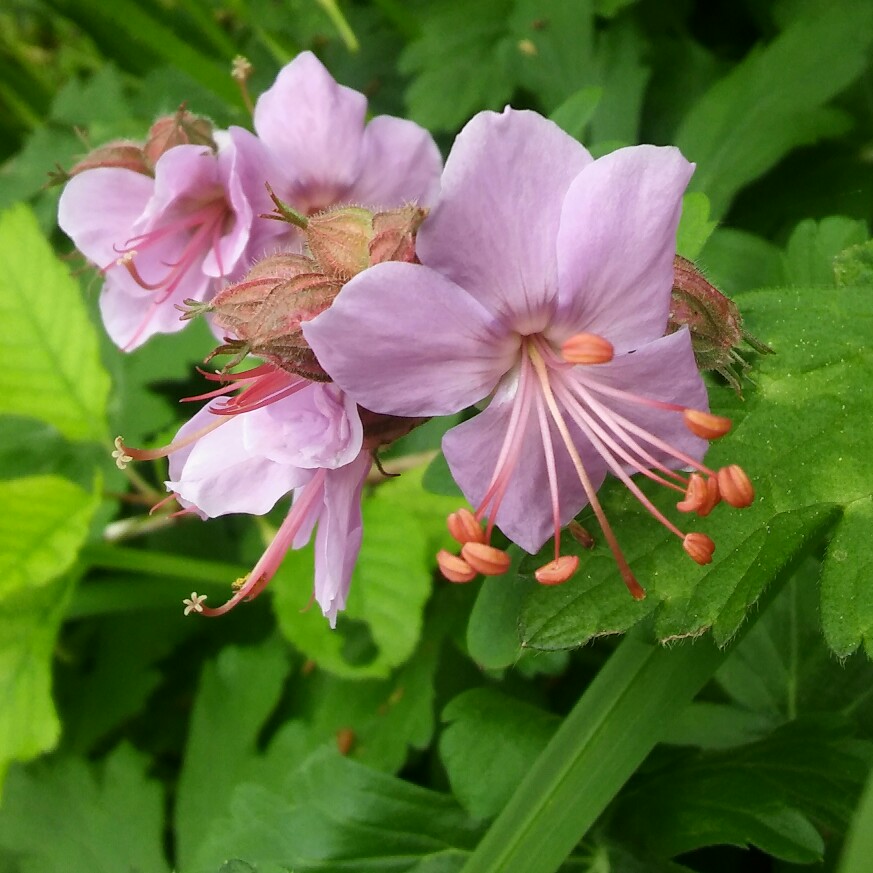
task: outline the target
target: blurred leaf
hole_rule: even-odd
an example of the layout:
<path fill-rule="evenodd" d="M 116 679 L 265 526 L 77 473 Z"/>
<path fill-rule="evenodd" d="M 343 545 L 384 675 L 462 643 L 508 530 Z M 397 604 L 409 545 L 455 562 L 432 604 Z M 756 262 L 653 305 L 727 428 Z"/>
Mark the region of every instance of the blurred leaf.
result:
<path fill-rule="evenodd" d="M 532 764 L 545 747 L 560 723 L 559 717 L 491 688 L 473 688 L 456 697 L 443 709 L 442 720 L 448 723 L 440 738 L 440 756 L 456 797 L 474 818 L 490 818 L 502 809 Z"/>
<path fill-rule="evenodd" d="M 587 86 L 576 91 L 568 97 L 550 114 L 549 118 L 557 124 L 566 132 L 582 142 L 585 130 L 600 101 L 602 94 L 602 88 L 595 86 Z"/>
<path fill-rule="evenodd" d="M 865 222 L 840 216 L 832 216 L 817 222 L 811 219 L 799 222 L 788 241 L 784 257 L 786 278 L 791 285 L 822 285 L 831 286 L 835 283 L 834 260 L 837 255 L 849 246 L 865 241 L 868 235 Z"/>
<path fill-rule="evenodd" d="M 683 205 L 681 218 L 677 233 L 677 253 L 691 260 L 696 260 L 716 226 L 717 222 L 710 220 L 710 203 L 706 195 L 699 192 L 690 192 L 683 197 Z"/>
<path fill-rule="evenodd" d="M 117 873 L 136 870 L 158 873 L 169 870 L 162 851 L 164 800 L 161 785 L 146 777 L 149 760 L 129 746 L 119 746 L 100 766 L 92 767 L 80 759 L 70 758 L 45 761 L 26 769 L 20 767 L 10 772 L 7 794 L 0 816 L 0 845 L 23 856 L 27 873 Z"/>
<path fill-rule="evenodd" d="M 23 205 L 0 215 L 0 254 L 5 270 L 0 301 L 0 317 L 5 325 L 8 362 L 0 373 L 0 412 L 33 417 L 48 422 L 70 440 L 104 440 L 107 435 L 106 415 L 109 381 L 98 355 L 96 335 L 79 297 L 78 285 L 58 261 L 39 231 L 32 213 Z"/>
<path fill-rule="evenodd" d="M 258 785 L 241 786 L 234 794 L 230 818 L 214 822 L 192 868 L 187 873 L 216 873 L 225 858 L 243 859 L 259 868 L 271 864 L 298 872 L 347 869 L 362 873 L 405 873 L 409 871 L 449 871 L 458 866 L 438 862 L 462 859 L 475 842 L 477 829 L 449 797 L 372 770 L 331 753 L 323 752 L 313 755 L 299 770 L 291 774 L 281 792 L 272 792 Z M 433 861 L 437 866 L 417 866 L 424 861 Z"/>
<path fill-rule="evenodd" d="M 843 825 L 850 814 L 869 760 L 871 748 L 859 748 L 833 720 L 792 722 L 760 742 L 727 751 L 703 752 L 679 758 L 675 753 L 661 756 L 664 763 L 637 779 L 632 789 L 624 795 L 616 812 L 624 833 L 632 835 L 659 857 L 667 858 L 713 844 L 756 845 L 770 855 L 799 863 L 810 863 L 822 859 L 824 844 L 810 818 L 829 828 Z"/>
<path fill-rule="evenodd" d="M 851 246 L 836 255 L 833 260 L 833 267 L 835 282 L 839 286 L 873 287 L 873 239 Z"/>
<path fill-rule="evenodd" d="M 608 549 L 600 544 L 583 557 L 582 569 L 572 581 L 555 589 L 536 588 L 528 598 L 521 617 L 523 641 L 536 647 L 556 648 L 580 645 L 592 636 L 622 631 L 654 611 L 658 636 L 663 639 L 697 634 L 712 626 L 721 645 L 738 629 L 748 609 L 773 579 L 790 571 L 806 550 L 819 546 L 834 530 L 825 565 L 822 607 L 822 624 L 833 649 L 844 656 L 863 642 L 871 646 L 873 595 L 864 581 L 872 545 L 862 533 L 873 482 L 866 460 L 873 447 L 867 445 L 869 435 L 855 425 L 867 416 L 866 386 L 873 380 L 873 362 L 868 333 L 873 301 L 853 289 L 799 288 L 753 292 L 736 298 L 749 329 L 776 350 L 776 355 L 758 358 L 752 375 L 756 384 L 743 402 L 724 389 L 712 391 L 713 408 L 735 419 L 734 433 L 711 448 L 706 460 L 714 469 L 726 463 L 739 463 L 755 481 L 758 495 L 753 506 L 738 512 L 721 506 L 709 518 L 695 520 L 694 527 L 714 536 L 719 547 L 709 568 L 696 566 L 636 501 L 613 482 L 602 491 L 608 516 L 622 519 L 616 531 L 637 576 L 648 590 L 648 598 L 635 603 L 624 590 Z M 669 514 L 665 497 L 654 497 Z"/>
<path fill-rule="evenodd" d="M 845 0 L 836 15 L 830 6 L 816 15 L 799 18 L 769 45 L 755 49 L 705 94 L 683 120 L 674 140 L 688 158 L 699 165 L 690 185 L 709 194 L 715 217 L 723 215 L 737 191 L 763 174 L 792 149 L 846 131 L 847 116 L 823 105 L 855 80 L 867 64 L 867 53 L 873 38 L 873 8 L 864 0 Z"/>
<path fill-rule="evenodd" d="M 717 227 L 707 241 L 700 256 L 699 265 L 704 268 L 710 279 L 718 288 L 731 297 L 741 292 L 766 287 L 775 287 L 785 283 L 783 253 L 776 245 L 748 232 L 727 227 Z"/>
<path fill-rule="evenodd" d="M 346 613 L 342 613 L 333 632 L 317 608 L 301 613 L 310 596 L 313 576 L 312 549 L 289 553 L 271 585 L 279 626 L 290 641 L 318 664 L 337 675 L 352 678 L 385 677 L 412 654 L 421 633 L 423 608 L 431 592 L 435 552 L 449 540 L 444 524 L 447 513 L 457 508 L 457 499 L 427 494 L 421 487 L 421 471 L 409 471 L 398 478 L 381 483 L 363 502 L 364 539 L 352 582 Z"/>
<path fill-rule="evenodd" d="M 34 477 L 0 483 L 0 504 L 5 509 L 0 516 L 0 691 L 2 698 L 0 714 L 0 782 L 10 760 L 27 760 L 56 744 L 60 728 L 52 701 L 50 663 L 56 635 L 73 580 L 61 576 L 70 569 L 85 538 L 97 501 L 76 485 L 56 477 Z"/>
<path fill-rule="evenodd" d="M 405 95 L 410 118 L 433 131 L 452 130 L 460 126 L 475 112 L 483 108 L 500 109 L 510 98 L 513 88 L 508 72 L 511 47 L 506 36 L 506 19 L 512 7 L 511 0 L 486 0 L 473 4 L 460 0 L 442 0 L 427 6 L 420 23 L 420 36 L 408 45 L 401 55 L 399 65 L 400 72 L 414 77 Z"/>
<path fill-rule="evenodd" d="M 868 774 L 866 787 L 855 812 L 837 869 L 839 873 L 866 873 L 870 859 L 873 854 L 873 770 Z"/>

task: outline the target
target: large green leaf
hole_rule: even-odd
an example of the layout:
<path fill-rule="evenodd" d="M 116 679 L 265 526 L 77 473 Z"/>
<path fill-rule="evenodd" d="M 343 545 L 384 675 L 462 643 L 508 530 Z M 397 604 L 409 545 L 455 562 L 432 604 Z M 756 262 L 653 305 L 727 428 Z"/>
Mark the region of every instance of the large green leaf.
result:
<path fill-rule="evenodd" d="M 866 0 L 843 0 L 836 15 L 829 5 L 818 14 L 800 17 L 769 45 L 757 48 L 710 89 L 688 113 L 675 135 L 675 142 L 698 167 L 691 185 L 709 195 L 715 215 L 722 216 L 736 193 L 744 186 L 765 172 L 793 148 L 845 131 L 848 118 L 841 112 L 823 105 L 859 76 L 868 62 L 867 53 L 873 38 L 873 9 Z"/>
<path fill-rule="evenodd" d="M 35 218 L 26 206 L 18 206 L 0 215 L 0 259 L 5 267 L 0 286 L 0 314 L 4 327 L 6 361 L 0 372 L 0 412 L 36 418 L 55 426 L 62 435 L 74 440 L 98 440 L 107 438 L 106 414 L 109 380 L 99 360 L 96 334 L 80 298 L 79 287 L 55 256 L 39 230 Z"/>
<path fill-rule="evenodd" d="M 149 759 L 126 744 L 118 748 L 98 766 L 92 768 L 84 760 L 72 758 L 41 762 L 30 768 L 17 768 L 10 775 L 7 795 L 0 816 L 0 844 L 25 860 L 21 869 L 33 873 L 114 873 L 125 871 L 164 873 L 168 870 L 162 846 L 164 800 L 162 786 L 146 776 Z"/>
<path fill-rule="evenodd" d="M 758 494 L 752 507 L 738 511 L 722 505 L 708 518 L 694 521 L 693 527 L 713 536 L 718 546 L 711 567 L 702 568 L 687 559 L 678 543 L 613 482 L 603 493 L 605 505 L 636 573 L 648 591 L 647 599 L 637 603 L 626 595 L 607 549 L 600 545 L 582 557 L 582 568 L 574 580 L 554 590 L 532 585 L 522 613 L 522 640 L 535 647 L 556 648 L 582 644 L 593 636 L 624 631 L 645 616 L 654 613 L 656 633 L 663 639 L 699 634 L 711 626 L 719 644 L 730 638 L 770 580 L 793 566 L 806 549 L 817 546 L 833 531 L 824 569 L 822 615 L 825 633 L 834 650 L 845 656 L 863 643 L 873 649 L 873 592 L 865 582 L 871 547 L 864 521 L 873 479 L 867 460 L 873 450 L 870 433 L 857 425 L 868 417 L 866 387 L 873 378 L 873 354 L 868 343 L 873 306 L 868 295 L 854 289 L 796 288 L 758 291 L 737 298 L 749 329 L 777 351 L 756 361 L 754 384 L 740 401 L 728 388 L 712 390 L 713 408 L 734 418 L 735 430 L 711 448 L 706 461 L 713 467 L 739 462 L 754 480 Z M 662 498 L 661 505 L 668 514 L 676 514 Z"/>
<path fill-rule="evenodd" d="M 76 486 L 58 477 L 34 477 L 0 483 L 0 592 L 0 780 L 11 759 L 26 760 L 53 746 L 58 738 L 60 726 L 52 703 L 50 662 L 57 632 L 72 583 L 71 579 L 61 575 L 69 571 L 85 538 L 98 500 Z"/>

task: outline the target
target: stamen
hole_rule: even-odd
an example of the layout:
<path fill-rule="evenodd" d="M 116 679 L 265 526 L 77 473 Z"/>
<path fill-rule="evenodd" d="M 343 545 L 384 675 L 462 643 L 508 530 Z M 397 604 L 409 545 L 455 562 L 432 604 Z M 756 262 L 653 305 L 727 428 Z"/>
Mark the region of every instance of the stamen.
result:
<path fill-rule="evenodd" d="M 593 365 L 607 363 L 613 360 L 614 354 L 614 346 L 602 336 L 589 333 L 580 333 L 569 338 L 561 345 L 561 355 L 566 362 L 573 364 Z"/>
<path fill-rule="evenodd" d="M 561 584 L 569 580 L 578 568 L 579 560 L 578 556 L 572 555 L 565 555 L 559 557 L 536 570 L 535 575 L 537 582 L 544 585 L 554 585 Z"/>
<path fill-rule="evenodd" d="M 124 445 L 122 437 L 117 437 L 115 441 L 116 449 L 111 455 L 116 458 L 116 464 L 125 459 L 125 464 L 133 460 L 141 461 L 152 460 L 168 456 L 174 452 L 195 442 L 231 419 L 227 417 L 218 417 L 212 423 L 166 446 L 150 450 L 130 448 Z M 120 457 L 116 452 L 121 452 Z"/>
<path fill-rule="evenodd" d="M 746 473 L 737 465 L 730 465 L 718 470 L 718 486 L 722 497 L 727 503 L 736 508 L 746 508 L 754 501 L 754 488 Z"/>
<path fill-rule="evenodd" d="M 468 542 L 485 542 L 485 533 L 476 517 L 469 509 L 461 508 L 447 517 L 447 525 L 450 535 L 462 546 Z"/>
<path fill-rule="evenodd" d="M 594 537 L 590 534 L 584 526 L 574 519 L 567 525 L 567 530 L 576 542 L 586 549 L 591 549 L 596 545 Z"/>
<path fill-rule="evenodd" d="M 683 541 L 683 546 L 687 554 L 697 563 L 701 565 L 706 565 L 711 563 L 715 545 L 711 538 L 702 533 L 696 532 L 691 532 L 686 535 Z"/>
<path fill-rule="evenodd" d="M 204 610 L 203 602 L 207 599 L 207 595 L 199 595 L 195 592 L 192 592 L 190 598 L 186 598 L 182 601 L 185 606 L 184 615 L 187 616 L 193 612 L 198 613 L 202 613 Z"/>
<path fill-rule="evenodd" d="M 675 504 L 678 510 L 684 512 L 695 512 L 701 517 L 706 517 L 721 500 L 717 477 L 704 477 L 697 473 L 691 473 L 685 499 Z"/>
<path fill-rule="evenodd" d="M 732 425 L 731 419 L 699 410 L 691 409 L 686 409 L 683 413 L 684 424 L 695 435 L 707 440 L 714 440 L 728 433 Z"/>
<path fill-rule="evenodd" d="M 507 572 L 511 564 L 511 559 L 507 553 L 495 547 L 483 543 L 469 542 L 462 547 L 461 555 L 464 561 L 474 570 L 482 575 L 491 576 L 501 575 Z"/>
<path fill-rule="evenodd" d="M 121 470 L 124 470 L 130 462 L 134 460 L 132 456 L 126 452 L 122 436 L 117 436 L 114 442 L 115 450 L 111 453 L 111 457 L 115 460 L 117 468 Z"/>
<path fill-rule="evenodd" d="M 464 559 L 445 550 L 440 550 L 437 555 L 437 561 L 441 574 L 449 581 L 455 583 L 465 583 L 473 580 L 477 574 Z"/>

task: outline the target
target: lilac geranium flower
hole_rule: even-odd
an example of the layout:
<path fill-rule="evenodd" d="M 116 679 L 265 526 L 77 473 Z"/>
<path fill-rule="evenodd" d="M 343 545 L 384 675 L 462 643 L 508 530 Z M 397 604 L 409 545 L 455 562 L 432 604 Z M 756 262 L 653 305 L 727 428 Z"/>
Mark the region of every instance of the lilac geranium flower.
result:
<path fill-rule="evenodd" d="M 494 523 L 531 554 L 554 534 L 556 558 L 536 574 L 541 583 L 563 583 L 574 571 L 579 559 L 558 554 L 560 528 L 589 503 L 594 510 L 630 590 L 638 597 L 644 593 L 628 567 L 595 494 L 608 472 L 619 478 L 700 564 L 709 562 L 714 545 L 703 533 L 684 534 L 652 504 L 629 475 L 638 472 L 684 495 L 679 508 L 706 514 L 721 496 L 735 505 L 748 505 L 752 486 L 737 466 L 716 473 L 701 464 L 708 440 L 725 433 L 730 422 L 708 412 L 706 390 L 696 367 L 687 330 L 666 336 L 681 197 L 694 168 L 676 149 L 645 146 L 622 149 L 595 161 L 576 141 L 536 113 L 507 110 L 502 114 L 481 113 L 458 136 L 444 170 L 441 199 L 419 232 L 416 248 L 421 264 L 381 263 L 346 283 L 332 307 L 304 325 L 304 333 L 325 371 L 365 408 L 394 415 L 443 415 L 491 398 L 483 413 L 447 432 L 442 445 L 452 473 L 476 511 L 452 514 L 448 527 L 463 546 L 461 557 L 441 553 L 440 568 L 453 581 L 469 581 L 477 572 L 499 573 L 508 569 L 509 557 L 489 545 Z"/>
<path fill-rule="evenodd" d="M 175 306 L 185 299 L 204 300 L 212 296 L 222 280 L 235 277 L 281 231 L 270 222 L 255 219 L 272 207 L 263 182 L 274 173 L 271 155 L 254 135 L 238 127 L 214 133 L 216 148 L 195 144 L 178 145 L 164 152 L 154 166 L 154 177 L 126 168 L 104 166 L 86 170 L 74 176 L 65 187 L 59 203 L 58 223 L 88 260 L 98 265 L 105 278 L 100 303 L 104 324 L 113 341 L 126 351 L 137 347 L 154 334 L 175 332 L 185 327 Z"/>
<path fill-rule="evenodd" d="M 186 611 L 214 616 L 224 614 L 242 601 L 254 598 L 267 586 L 289 549 L 307 545 L 316 526 L 314 597 L 333 627 L 345 603 L 362 536 L 361 492 L 372 463 L 371 451 L 363 447 L 363 428 L 356 405 L 335 385 L 314 383 L 265 365 L 234 379 L 231 387 L 243 386 L 243 392 L 220 406 L 204 407 L 181 428 L 172 444 L 158 450 L 137 450 L 119 446 L 121 460 L 148 459 L 170 455 L 168 488 L 186 511 L 208 518 L 231 513 L 265 514 L 286 494 L 293 494 L 292 507 L 260 560 L 227 602 L 215 609 L 204 605 L 205 596 L 194 594 L 186 603 Z"/>
<path fill-rule="evenodd" d="M 438 194 L 442 159 L 436 144 L 428 132 L 415 123 L 391 116 L 377 116 L 366 124 L 367 98 L 361 93 L 338 84 L 312 52 L 303 52 L 281 70 L 273 86 L 259 97 L 254 112 L 254 129 L 284 172 L 271 183 L 282 198 L 304 214 L 311 214 L 335 205 L 355 204 L 379 211 L 413 202 L 428 207 Z"/>

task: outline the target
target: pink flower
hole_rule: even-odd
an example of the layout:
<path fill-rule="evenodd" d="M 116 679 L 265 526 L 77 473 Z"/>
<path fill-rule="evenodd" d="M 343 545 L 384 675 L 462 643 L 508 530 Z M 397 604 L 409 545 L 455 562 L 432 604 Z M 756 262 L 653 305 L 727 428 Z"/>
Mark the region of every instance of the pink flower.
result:
<path fill-rule="evenodd" d="M 270 210 L 271 204 L 263 183 L 274 172 L 270 155 L 254 135 L 238 127 L 215 132 L 216 152 L 207 146 L 190 144 L 171 147 L 156 161 L 154 177 L 119 167 L 99 167 L 78 173 L 66 185 L 59 203 L 59 224 L 80 250 L 106 276 L 100 302 L 104 323 L 114 342 L 127 351 L 137 347 L 154 334 L 175 332 L 185 327 L 175 306 L 188 298 L 200 301 L 211 297 L 222 279 L 237 276 L 280 230 L 269 221 L 256 221 L 258 214 Z"/>
<path fill-rule="evenodd" d="M 443 553 L 439 562 L 447 578 L 465 582 L 477 573 L 505 572 L 509 559 L 489 543 L 494 523 L 525 550 L 535 552 L 554 534 L 556 558 L 536 574 L 548 585 L 568 580 L 579 561 L 558 553 L 559 529 L 590 503 L 632 594 L 644 594 L 628 567 L 595 493 L 608 472 L 619 478 L 700 564 L 709 562 L 714 545 L 704 534 L 685 534 L 653 505 L 629 476 L 639 472 L 682 495 L 680 508 L 706 514 L 719 498 L 719 485 L 734 474 L 716 473 L 701 464 L 708 439 L 725 433 L 730 422 L 707 412 L 707 398 L 686 329 L 666 337 L 680 200 L 693 168 L 676 149 L 645 146 L 623 149 L 594 161 L 582 146 L 537 114 L 507 109 L 503 114 L 481 113 L 466 126 L 455 142 L 442 179 L 442 198 L 417 235 L 419 264 L 381 263 L 347 282 L 331 308 L 304 325 L 304 334 L 327 373 L 360 404 L 377 412 L 403 416 L 449 414 L 491 397 L 485 411 L 448 432 L 442 446 L 455 478 L 475 509 L 450 516 L 449 528 L 463 546 L 460 558 Z M 741 470 L 741 480 L 725 499 L 737 506 L 751 501 L 751 487 Z"/>
<path fill-rule="evenodd" d="M 288 550 L 308 544 L 316 524 L 314 597 L 334 627 L 338 611 L 344 608 L 362 536 L 361 491 L 373 460 L 368 449 L 363 448 L 363 429 L 356 405 L 334 385 L 306 381 L 265 364 L 231 379 L 231 385 L 212 395 L 243 386 L 243 392 L 222 404 L 203 408 L 180 429 L 172 445 L 153 451 L 120 448 L 127 460 L 170 456 L 170 476 L 167 485 L 185 509 L 206 518 L 232 513 L 265 514 L 283 497 L 293 493 L 293 504 L 267 550 L 230 599 L 216 609 L 204 606 L 204 597 L 194 594 L 185 611 L 220 616 L 242 601 L 254 598 L 268 585 Z"/>
<path fill-rule="evenodd" d="M 438 192 L 442 161 L 438 148 L 427 131 L 410 121 L 389 116 L 378 116 L 366 123 L 367 101 L 363 94 L 338 84 L 312 52 L 303 52 L 281 70 L 274 84 L 257 99 L 253 123 L 258 136 L 276 158 L 282 173 L 271 183 L 276 192 L 299 211 L 309 215 L 334 205 L 359 205 L 378 211 L 412 202 L 430 206 Z"/>

